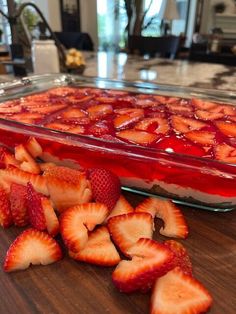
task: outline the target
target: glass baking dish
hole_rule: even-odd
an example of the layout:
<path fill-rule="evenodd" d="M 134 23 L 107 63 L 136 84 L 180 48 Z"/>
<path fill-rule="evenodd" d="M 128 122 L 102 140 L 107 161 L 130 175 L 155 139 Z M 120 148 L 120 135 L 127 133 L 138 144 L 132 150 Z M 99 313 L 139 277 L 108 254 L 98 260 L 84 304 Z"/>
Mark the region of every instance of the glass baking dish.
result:
<path fill-rule="evenodd" d="M 198 157 L 162 149 L 155 149 L 118 141 L 114 142 L 106 139 L 83 135 L 52 129 L 48 127 L 14 121 L 6 118 L 0 118 L 0 143 L 10 148 L 20 143 L 26 142 L 29 137 L 36 137 L 43 149 L 42 159 L 60 164 L 83 168 L 96 167 L 105 167 L 116 173 L 120 177 L 123 189 L 146 195 L 152 195 L 165 198 L 171 198 L 175 202 L 208 210 L 226 212 L 236 208 L 236 164 L 223 162 L 203 157 Z M 209 101 L 214 101 L 235 106 L 236 96 L 234 92 L 225 92 L 213 90 L 204 90 L 139 82 L 132 82 L 118 81 L 99 78 L 92 78 L 60 74 L 53 75 L 34 76 L 0 85 L 0 103 L 38 93 L 57 87 L 64 86 L 122 91 L 145 95 L 162 95 L 187 99 L 197 98 Z"/>

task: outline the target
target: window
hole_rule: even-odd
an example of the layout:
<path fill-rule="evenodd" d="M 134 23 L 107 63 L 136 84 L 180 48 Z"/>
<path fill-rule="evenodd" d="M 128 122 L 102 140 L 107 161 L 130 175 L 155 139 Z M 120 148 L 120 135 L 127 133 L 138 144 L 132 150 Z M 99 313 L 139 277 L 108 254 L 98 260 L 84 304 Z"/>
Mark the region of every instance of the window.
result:
<path fill-rule="evenodd" d="M 0 17 L 0 28 L 3 32 L 2 39 L 2 43 L 5 44 L 10 44 L 11 42 L 11 32 L 9 24 L 6 18 L 4 18 L 1 14 Z M 8 15 L 8 13 L 7 0 L 0 0 L 0 7 L 3 12 L 7 15 Z"/>

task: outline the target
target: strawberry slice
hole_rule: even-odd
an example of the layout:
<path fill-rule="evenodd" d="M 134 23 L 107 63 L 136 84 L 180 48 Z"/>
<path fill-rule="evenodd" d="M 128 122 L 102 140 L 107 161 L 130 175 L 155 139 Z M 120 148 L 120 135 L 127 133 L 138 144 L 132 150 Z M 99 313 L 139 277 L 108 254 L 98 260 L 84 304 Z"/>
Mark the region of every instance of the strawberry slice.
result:
<path fill-rule="evenodd" d="M 27 123 L 31 124 L 35 123 L 42 118 L 42 115 L 40 113 L 36 113 L 24 112 L 25 113 L 21 113 L 15 114 L 10 116 L 9 119 L 17 121 L 23 123 Z"/>
<path fill-rule="evenodd" d="M 89 181 L 88 181 L 84 172 L 69 168 L 60 166 L 56 166 L 54 167 L 50 167 L 46 169 L 43 176 L 46 180 L 49 193 L 52 201 L 56 209 L 60 212 L 72 206 L 83 203 L 89 202 L 92 196 L 92 194 Z"/>
<path fill-rule="evenodd" d="M 113 111 L 113 107 L 111 105 L 107 104 L 102 104 L 98 105 L 95 105 L 88 108 L 87 111 L 91 120 L 94 120 L 105 116 L 112 113 Z"/>
<path fill-rule="evenodd" d="M 49 93 L 50 95 L 64 97 L 69 95 L 73 95 L 75 93 L 75 89 L 71 87 L 64 86 L 62 87 L 57 87 L 50 90 Z"/>
<path fill-rule="evenodd" d="M 183 115 L 191 115 L 192 111 L 193 113 L 193 108 L 191 106 L 187 105 L 181 105 L 181 104 L 177 102 L 178 103 L 170 103 L 166 105 L 166 106 L 171 113 Z"/>
<path fill-rule="evenodd" d="M 111 235 L 112 239 L 122 252 L 127 255 L 129 248 L 137 242 L 141 238 L 147 238 L 152 239 L 153 231 L 154 230 L 153 225 L 153 220 L 152 216 L 148 213 L 140 213 L 132 212 L 134 213 L 125 214 L 113 217 L 109 219 L 108 224 L 108 228 Z"/>
<path fill-rule="evenodd" d="M 197 110 L 195 113 L 195 115 L 199 118 L 203 120 L 210 121 L 216 120 L 224 117 L 224 113 L 214 112 L 203 110 Z"/>
<path fill-rule="evenodd" d="M 135 212 L 146 212 L 151 214 L 154 219 L 155 216 L 163 220 L 165 226 L 161 228 L 159 232 L 163 235 L 168 237 L 185 238 L 188 236 L 188 228 L 184 216 L 180 210 L 172 201 L 168 200 L 164 200 L 156 198 L 147 198 L 140 204 L 136 207 Z"/>
<path fill-rule="evenodd" d="M 68 109 L 62 113 L 61 114 L 60 116 L 63 118 L 68 119 L 75 119 L 85 117 L 87 116 L 86 112 L 84 110 L 77 108 L 70 108 Z"/>
<path fill-rule="evenodd" d="M 168 240 L 164 242 L 164 245 L 168 247 L 172 252 L 174 254 L 173 263 L 173 268 L 178 267 L 180 268 L 182 272 L 190 276 L 192 276 L 192 262 L 191 264 L 190 258 L 186 249 L 181 243 L 174 240 Z"/>
<path fill-rule="evenodd" d="M 75 253 L 70 250 L 69 254 L 73 259 L 101 266 L 113 266 L 117 265 L 120 261 L 120 257 L 115 247 L 110 238 L 110 234 L 106 226 L 102 226 L 97 229 L 89 234 L 87 243 L 83 249 Z"/>
<path fill-rule="evenodd" d="M 141 238 L 127 251 L 128 255 L 132 257 L 132 260 L 123 260 L 118 264 L 116 268 L 112 274 L 112 279 L 115 286 L 122 292 L 129 293 L 138 290 L 145 292 L 151 288 L 157 278 L 164 275 L 166 273 L 171 269 L 173 256 L 172 252 L 165 246 L 153 240 L 149 239 Z"/>
<path fill-rule="evenodd" d="M 10 165 L 14 166 L 18 168 L 20 167 L 20 162 L 17 160 L 16 159 L 14 155 L 6 151 L 7 152 L 2 153 L 1 158 L 2 163 L 7 167 Z"/>
<path fill-rule="evenodd" d="M 29 217 L 27 209 L 27 187 L 19 184 L 13 183 L 12 183 L 10 188 L 10 192 L 9 199 L 10 199 L 11 211 L 13 219 L 14 224 L 17 226 L 22 227 L 28 225 L 29 221 Z"/>
<path fill-rule="evenodd" d="M 66 107 L 66 105 L 64 104 L 56 104 L 52 105 L 50 102 L 48 105 L 44 104 L 44 106 L 31 107 L 30 110 L 31 113 L 37 113 L 43 115 L 47 115 L 53 113 L 62 109 Z"/>
<path fill-rule="evenodd" d="M 236 137 L 236 123 L 235 123 L 228 121 L 218 121 L 214 123 L 216 124 L 216 125 L 222 133 L 229 137 Z"/>
<path fill-rule="evenodd" d="M 29 264 L 37 265 L 41 264 L 46 265 L 56 262 L 62 258 L 62 252 L 60 247 L 56 241 L 46 233 L 31 228 L 22 232 L 15 240 L 11 245 L 7 252 L 4 264 L 4 271 L 9 272 L 26 269 L 31 265 Z"/>
<path fill-rule="evenodd" d="M 120 195 L 120 196 L 115 206 L 112 210 L 107 218 L 106 217 L 105 223 L 112 217 L 124 214 L 128 214 L 129 213 L 134 212 L 134 208 L 132 206 L 126 199 L 123 195 Z"/>
<path fill-rule="evenodd" d="M 202 99 L 193 98 L 192 100 L 192 104 L 199 109 L 202 110 L 213 111 L 211 110 L 217 106 L 217 104 L 213 102 L 206 101 L 200 100 Z"/>
<path fill-rule="evenodd" d="M 68 209 L 62 213 L 60 221 L 60 228 L 62 237 L 65 244 L 69 249 L 69 250 L 74 252 L 78 252 L 84 248 L 88 240 L 88 231 L 92 231 L 97 224 L 102 224 L 108 214 L 108 209 L 104 204 L 96 203 L 87 203 L 75 206 Z"/>
<path fill-rule="evenodd" d="M 222 105 L 216 104 L 218 105 L 210 110 L 210 111 L 214 113 L 220 113 L 224 115 L 225 117 L 225 115 L 232 116 L 230 115 L 234 116 L 236 113 L 236 111 L 235 106 L 228 105 L 224 105 L 220 104 Z"/>
<path fill-rule="evenodd" d="M 41 195 L 35 191 L 31 183 L 27 183 L 27 206 L 30 224 L 36 229 L 42 231 L 46 229 L 47 228 L 46 223 L 44 212 L 41 201 Z"/>
<path fill-rule="evenodd" d="M 139 108 L 119 108 L 121 109 L 116 109 L 115 112 L 118 115 L 114 118 L 113 123 L 115 128 L 118 129 L 123 129 L 127 127 L 131 124 L 136 122 L 141 119 L 144 115 L 144 110 Z"/>
<path fill-rule="evenodd" d="M 131 130 L 126 130 L 120 131 L 116 133 L 116 136 L 125 140 L 132 143 L 143 145 L 148 145 L 152 143 L 159 138 L 158 137 L 156 134 L 149 133 L 145 131 L 141 131 L 133 129 L 129 129 Z"/>
<path fill-rule="evenodd" d="M 208 146 L 209 145 L 213 145 L 215 142 L 215 133 L 213 132 L 206 131 L 202 131 L 196 130 L 198 131 L 191 131 L 184 134 L 185 137 L 195 143 Z"/>
<path fill-rule="evenodd" d="M 47 232 L 53 237 L 57 235 L 59 232 L 59 221 L 53 207 L 51 202 L 48 198 L 44 197 L 41 197 L 41 204 L 43 211 L 45 219 Z"/>
<path fill-rule="evenodd" d="M 127 115 L 131 117 L 136 117 L 140 118 L 144 116 L 144 109 L 138 108 L 118 108 L 120 109 L 115 109 L 114 112 L 118 115 Z"/>
<path fill-rule="evenodd" d="M 102 203 L 106 205 L 109 211 L 111 211 L 114 207 L 120 196 L 121 192 L 121 186 L 119 178 L 112 172 L 106 169 L 102 168 L 91 168 L 87 170 L 87 175 L 90 181 L 92 192 L 93 197 L 96 202 L 98 202 Z"/>
<path fill-rule="evenodd" d="M 205 313 L 210 307 L 212 303 L 212 298 L 206 288 L 198 281 L 192 277 L 185 274 L 178 268 L 175 268 L 162 277 L 158 278 L 154 286 L 151 298 L 150 314 L 159 314 L 166 313 L 164 314 L 179 313 Z"/>
<path fill-rule="evenodd" d="M 169 131 L 169 127 L 167 119 L 159 117 L 155 117 L 153 118 L 148 118 L 144 119 L 135 125 L 135 129 L 140 130 L 146 131 L 158 134 L 161 133 L 161 134 L 165 134 Z"/>
<path fill-rule="evenodd" d="M 184 117 L 176 115 L 174 115 L 171 117 L 171 121 L 173 129 L 178 133 L 185 133 L 194 130 L 199 130 L 207 126 L 207 124 L 201 121 L 195 119 L 189 118 Z"/>
<path fill-rule="evenodd" d="M 28 152 L 22 144 L 15 146 L 15 157 L 20 163 L 20 169 L 22 169 L 24 171 L 29 172 L 33 174 L 39 174 L 40 172 L 40 168 L 33 158 Z"/>
<path fill-rule="evenodd" d="M 9 168 L 4 169 L 0 169 L 0 178 L 1 182 L 7 190 L 8 191 L 10 191 L 10 187 L 12 183 L 15 183 L 20 184 L 26 186 L 28 182 L 30 182 L 36 191 L 43 194 L 47 196 L 49 194 L 48 192 L 47 183 L 46 179 L 42 176 L 23 171 L 22 170 L 12 166 L 7 167 Z"/>
<path fill-rule="evenodd" d="M 10 204 L 8 196 L 5 191 L 1 186 L 0 189 L 0 226 L 4 227 L 2 228 L 7 228 L 11 226 L 13 222 L 13 220 L 10 208 Z"/>
<path fill-rule="evenodd" d="M 63 131 L 68 131 L 70 129 L 71 125 L 65 123 L 59 122 L 50 122 L 52 123 L 48 123 L 44 125 L 47 128 L 58 130 Z"/>
<path fill-rule="evenodd" d="M 217 145 L 215 149 L 215 155 L 216 159 L 217 159 L 224 162 L 231 163 L 236 163 L 236 148 L 225 143 L 223 143 L 218 145 Z"/>
<path fill-rule="evenodd" d="M 77 125 L 69 129 L 70 134 L 71 133 L 78 134 L 83 134 L 85 133 L 85 129 L 84 126 L 80 125 Z"/>
<path fill-rule="evenodd" d="M 33 137 L 30 137 L 24 146 L 25 146 L 26 149 L 30 154 L 33 158 L 36 158 L 41 156 L 43 152 L 42 148 L 38 141 Z"/>

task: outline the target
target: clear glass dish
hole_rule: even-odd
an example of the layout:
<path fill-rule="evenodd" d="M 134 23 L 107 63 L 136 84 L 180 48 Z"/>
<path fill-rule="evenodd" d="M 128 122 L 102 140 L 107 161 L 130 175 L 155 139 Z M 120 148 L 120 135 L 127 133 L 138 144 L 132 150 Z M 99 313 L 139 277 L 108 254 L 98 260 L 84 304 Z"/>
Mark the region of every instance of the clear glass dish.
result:
<path fill-rule="evenodd" d="M 62 131 L 27 123 L 19 122 L 0 117 L 0 143 L 11 148 L 20 143 L 24 143 L 30 137 L 35 137 L 41 144 L 44 152 L 42 159 L 46 161 L 51 161 L 76 167 L 105 167 L 119 175 L 124 189 L 146 195 L 152 195 L 172 199 L 176 202 L 208 210 L 225 212 L 236 209 L 236 164 L 231 164 L 203 157 L 199 157 L 167 151 L 163 149 L 155 149 L 132 144 L 111 141 L 90 136 L 74 134 L 67 131 Z M 182 97 L 186 99 L 197 98 L 233 105 L 236 103 L 236 94 L 232 92 L 227 92 L 208 90 L 193 89 L 181 87 L 151 84 L 142 82 L 130 82 L 118 81 L 96 78 L 88 78 L 70 75 L 45 75 L 30 77 L 9 83 L 0 85 L 0 103 L 44 91 L 58 86 L 93 87 L 101 89 L 108 89 L 155 95 L 167 95 L 173 97 Z"/>

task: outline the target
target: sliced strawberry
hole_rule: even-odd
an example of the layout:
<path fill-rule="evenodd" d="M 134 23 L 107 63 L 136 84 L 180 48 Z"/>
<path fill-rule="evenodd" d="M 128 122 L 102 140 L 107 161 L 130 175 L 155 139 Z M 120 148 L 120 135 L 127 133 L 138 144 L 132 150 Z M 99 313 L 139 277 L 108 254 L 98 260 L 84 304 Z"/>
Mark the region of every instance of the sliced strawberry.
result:
<path fill-rule="evenodd" d="M 83 134 L 85 133 L 85 129 L 84 126 L 80 125 L 77 125 L 69 129 L 70 134 L 71 133 L 78 134 Z"/>
<path fill-rule="evenodd" d="M 88 133 L 89 133 L 95 136 L 101 136 L 108 133 L 109 132 L 109 128 L 107 124 L 106 123 L 102 121 L 99 121 L 91 125 L 90 126 L 88 129 Z"/>
<path fill-rule="evenodd" d="M 11 226 L 13 222 L 13 220 L 10 208 L 10 204 L 8 196 L 5 191 L 1 186 L 0 189 L 0 226 L 4 227 L 2 228 L 7 228 Z"/>
<path fill-rule="evenodd" d="M 212 303 L 212 298 L 206 288 L 202 284 L 192 277 L 185 274 L 178 268 L 175 268 L 162 277 L 157 279 L 152 294 L 151 301 L 150 314 L 159 314 L 182 313 L 205 313 L 210 307 Z"/>
<path fill-rule="evenodd" d="M 188 235 L 188 227 L 186 223 L 185 219 L 181 211 L 172 201 L 168 200 L 164 200 L 156 198 L 147 198 L 140 204 L 136 207 L 135 212 L 146 212 L 151 214 L 154 219 L 155 216 L 163 220 L 164 224 L 164 227 L 161 227 L 160 231 L 159 231 L 162 235 L 170 237 L 182 238 L 186 238 Z"/>
<path fill-rule="evenodd" d="M 157 117 L 153 117 L 155 118 L 148 118 L 144 119 L 135 125 L 135 129 L 142 130 L 158 134 L 161 133 L 161 134 L 165 134 L 169 131 L 169 127 L 168 122 L 165 118 Z"/>
<path fill-rule="evenodd" d="M 72 87 L 65 86 L 61 87 L 57 87 L 50 90 L 49 93 L 51 95 L 64 97 L 70 95 L 74 94 L 76 90 Z"/>
<path fill-rule="evenodd" d="M 170 270 L 172 266 L 171 262 L 173 258 L 172 252 L 165 246 L 153 240 L 149 239 L 141 238 L 127 251 L 128 255 L 132 257 L 132 260 L 122 260 L 118 265 L 112 274 L 112 278 L 113 282 L 118 289 L 123 292 L 129 293 L 138 290 L 145 292 L 151 288 L 155 281 L 158 277 L 162 276 Z"/>
<path fill-rule="evenodd" d="M 84 172 L 69 168 L 65 167 L 56 166 L 54 167 L 50 167 L 46 169 L 43 176 L 46 180 L 49 193 L 54 205 L 57 210 L 62 211 L 72 206 L 79 204 L 88 202 L 91 200 L 92 194 L 89 181 L 88 181 Z"/>
<path fill-rule="evenodd" d="M 0 113 L 17 113 L 21 112 L 22 108 L 22 106 L 18 104 L 13 105 L 15 106 L 8 106 L 6 107 L 0 106 Z"/>
<path fill-rule="evenodd" d="M 131 117 L 136 117 L 140 118 L 144 116 L 144 109 L 138 108 L 118 108 L 120 109 L 115 109 L 114 112 L 118 115 L 127 115 Z"/>
<path fill-rule="evenodd" d="M 213 112 L 204 110 L 196 110 L 196 112 L 195 113 L 197 117 L 203 120 L 209 121 L 208 120 L 212 121 L 224 117 L 224 113 Z"/>
<path fill-rule="evenodd" d="M 109 215 L 106 219 L 105 222 L 106 222 L 112 217 L 124 214 L 128 214 L 129 213 L 134 212 L 134 208 L 131 205 L 125 198 L 123 195 L 120 195 L 120 196 L 115 206 L 112 210 Z"/>
<path fill-rule="evenodd" d="M 41 172 L 44 172 L 50 168 L 54 167 L 57 165 L 51 162 L 43 162 L 38 164 L 40 168 Z"/>
<path fill-rule="evenodd" d="M 34 174 L 29 173 L 15 167 L 11 166 L 10 166 L 6 169 L 0 169 L 0 178 L 1 182 L 8 191 L 10 191 L 10 187 L 11 183 L 15 183 L 19 184 L 24 185 L 26 186 L 29 181 L 33 186 L 36 191 L 45 195 L 49 195 L 48 191 L 46 178 L 42 176 Z"/>
<path fill-rule="evenodd" d="M 42 231 L 46 229 L 47 227 L 44 212 L 41 201 L 41 195 L 35 191 L 31 183 L 27 183 L 27 208 L 29 217 L 29 221 L 32 226 L 33 227 L 38 230 Z"/>
<path fill-rule="evenodd" d="M 62 113 L 61 114 L 60 116 L 63 118 L 68 119 L 75 119 L 85 117 L 87 116 L 87 114 L 84 110 L 77 108 L 70 108 L 68 109 Z"/>
<path fill-rule="evenodd" d="M 167 104 L 167 107 L 170 112 L 175 114 L 186 115 L 191 115 L 192 111 L 193 113 L 193 108 L 191 106 L 187 105 L 182 105 L 179 103 L 171 103 Z"/>
<path fill-rule="evenodd" d="M 36 158 L 41 156 L 43 151 L 41 146 L 37 140 L 33 137 L 30 137 L 24 146 L 25 146 L 26 149 L 30 154 L 33 158 Z"/>
<path fill-rule="evenodd" d="M 233 117 L 236 113 L 236 109 L 235 106 L 218 104 L 217 103 L 216 107 L 212 108 L 210 111 L 214 113 L 219 113 L 223 114 L 223 116 L 227 115 L 230 116 L 232 115 Z"/>
<path fill-rule="evenodd" d="M 102 168 L 91 168 L 87 170 L 87 175 L 91 185 L 92 193 L 93 197 L 96 202 L 98 202 L 102 203 L 106 205 L 109 211 L 111 211 L 114 207 L 120 196 L 121 192 L 121 184 L 119 178 L 112 172 L 106 169 Z"/>
<path fill-rule="evenodd" d="M 87 111 L 91 120 L 94 120 L 105 116 L 112 113 L 113 111 L 113 107 L 111 105 L 107 104 L 102 104 L 98 105 L 95 105 L 88 108 Z"/>
<path fill-rule="evenodd" d="M 22 169 L 24 171 L 29 172 L 33 174 L 39 174 L 40 172 L 40 168 L 33 158 L 28 152 L 22 144 L 20 144 L 15 147 L 15 157 L 20 163 L 20 169 Z"/>
<path fill-rule="evenodd" d="M 108 214 L 108 209 L 104 204 L 96 203 L 86 203 L 79 205 L 75 206 L 68 209 L 62 213 L 60 221 L 60 228 L 62 237 L 65 244 L 70 251 L 77 252 L 81 250 L 85 247 L 88 240 L 88 231 L 92 231 L 97 224 L 102 224 Z"/>
<path fill-rule="evenodd" d="M 6 167 L 8 167 L 10 165 L 14 166 L 18 168 L 20 168 L 20 162 L 17 160 L 16 159 L 14 155 L 6 151 L 6 152 L 3 153 L 1 157 L 1 160 L 5 166 Z"/>
<path fill-rule="evenodd" d="M 113 121 L 114 127 L 117 129 L 123 129 L 136 122 L 141 118 L 138 116 L 131 116 L 127 114 L 123 114 L 115 117 Z"/>
<path fill-rule="evenodd" d="M 213 132 L 205 131 L 201 131 L 197 130 L 195 131 L 191 131 L 184 134 L 186 138 L 192 141 L 192 142 L 208 146 L 209 145 L 213 145 L 215 142 L 215 133 Z"/>
<path fill-rule="evenodd" d="M 52 105 L 50 102 L 47 106 L 46 103 L 44 106 L 32 107 L 30 108 L 30 112 L 33 113 L 37 113 L 43 115 L 47 115 L 53 113 L 62 109 L 66 107 L 66 104 L 60 104 Z"/>
<path fill-rule="evenodd" d="M 25 112 L 16 114 L 10 116 L 9 119 L 24 123 L 35 123 L 36 121 L 41 119 L 42 117 L 43 116 L 39 113 L 34 113 Z"/>
<path fill-rule="evenodd" d="M 167 97 L 166 96 L 158 95 L 154 95 L 153 98 L 162 104 L 165 104 L 167 100 Z"/>
<path fill-rule="evenodd" d="M 11 245 L 7 252 L 4 264 L 4 271 L 8 272 L 26 269 L 31 265 L 29 264 L 38 265 L 40 264 L 45 265 L 53 263 L 61 259 L 62 257 L 62 252 L 60 247 L 56 241 L 52 237 L 45 233 L 32 228 L 30 228 L 22 232 L 15 240 Z"/>
<path fill-rule="evenodd" d="M 229 137 L 236 137 L 236 123 L 235 123 L 228 121 L 218 121 L 214 123 L 216 124 L 216 125 L 222 133 Z"/>
<path fill-rule="evenodd" d="M 165 245 L 171 250 L 174 255 L 173 262 L 173 268 L 178 267 L 182 270 L 182 272 L 188 275 L 192 276 L 192 264 L 188 253 L 186 249 L 181 243 L 174 240 L 168 240 L 164 242 L 164 246 Z"/>
<path fill-rule="evenodd" d="M 185 133 L 194 130 L 199 130 L 207 126 L 207 124 L 201 121 L 195 119 L 189 118 L 184 117 L 176 115 L 174 115 L 171 117 L 171 121 L 173 129 L 178 133 Z"/>
<path fill-rule="evenodd" d="M 116 133 L 116 136 L 125 140 L 132 143 L 143 145 L 148 145 L 154 142 L 158 137 L 156 134 L 145 132 L 147 131 L 142 131 L 131 129 L 129 130 L 124 130 Z"/>
<path fill-rule="evenodd" d="M 29 217 L 27 209 L 27 187 L 19 184 L 13 183 L 12 183 L 10 188 L 10 192 L 9 199 L 10 199 L 11 211 L 13 219 L 15 225 L 21 227 L 28 225 L 29 221 Z"/>
<path fill-rule="evenodd" d="M 97 229 L 89 234 L 87 243 L 83 249 L 75 253 L 71 251 L 69 253 L 70 256 L 76 260 L 85 262 L 101 266 L 113 266 L 117 265 L 120 261 L 120 257 L 115 247 L 110 238 L 109 230 L 104 226 L 102 226 Z"/>
<path fill-rule="evenodd" d="M 217 106 L 217 104 L 213 102 L 206 101 L 200 100 L 202 99 L 193 98 L 192 100 L 192 104 L 199 109 L 202 110 L 213 111 L 211 110 Z"/>
<path fill-rule="evenodd" d="M 119 248 L 123 253 L 127 255 L 129 248 L 137 242 L 141 238 L 147 238 L 152 239 L 153 231 L 154 230 L 153 225 L 153 220 L 152 216 L 148 213 L 138 213 L 132 212 L 134 213 L 125 214 L 113 217 L 109 219 L 108 224 L 108 228 L 112 238 L 114 242 Z"/>
<path fill-rule="evenodd" d="M 215 149 L 215 155 L 216 159 L 217 159 L 224 162 L 231 163 L 236 163 L 236 148 L 225 143 L 223 143 L 218 145 L 217 145 Z"/>
<path fill-rule="evenodd" d="M 139 98 L 141 99 L 136 99 L 136 100 L 135 104 L 139 107 L 145 108 L 154 106 L 156 105 L 156 101 L 151 99 L 146 98 L 148 99 L 143 98 L 145 99 Z M 148 94 L 147 97 L 150 97 Z"/>
<path fill-rule="evenodd" d="M 107 104 L 111 104 L 114 103 L 115 99 L 116 101 L 116 98 L 103 96 L 99 96 L 99 97 L 94 98 L 97 99 L 95 100 L 101 103 Z"/>
<path fill-rule="evenodd" d="M 45 219 L 47 232 L 53 237 L 58 234 L 59 230 L 59 221 L 55 212 L 49 199 L 45 197 L 41 197 L 41 204 L 43 211 Z"/>
<path fill-rule="evenodd" d="M 47 128 L 58 130 L 63 131 L 67 131 L 69 130 L 71 126 L 69 124 L 58 122 L 50 122 L 52 123 L 48 123 L 44 125 Z"/>

